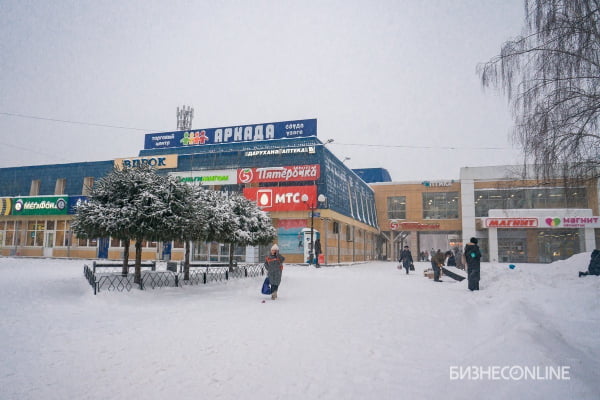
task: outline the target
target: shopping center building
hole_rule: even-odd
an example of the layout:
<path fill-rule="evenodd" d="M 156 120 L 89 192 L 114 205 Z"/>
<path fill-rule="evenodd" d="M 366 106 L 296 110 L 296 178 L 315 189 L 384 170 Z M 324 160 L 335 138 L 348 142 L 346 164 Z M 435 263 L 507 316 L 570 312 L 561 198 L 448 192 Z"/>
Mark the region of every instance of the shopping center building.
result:
<path fill-rule="evenodd" d="M 373 183 L 381 235 L 385 242 L 383 249 L 383 258 L 396 260 L 402 247 L 408 244 L 413 256 L 422 255 L 426 257 L 433 250 L 461 250 L 471 237 L 478 237 L 484 261 L 547 263 L 600 247 L 600 221 L 598 209 L 598 182 L 566 186 L 561 179 L 541 182 L 536 179 L 523 179 L 523 166 L 494 166 L 490 167 L 465 167 L 460 169 L 460 179 L 416 182 L 393 182 Z M 533 176 L 534 172 L 529 168 L 524 175 Z"/>
<path fill-rule="evenodd" d="M 107 174 L 115 167 L 126 165 L 149 164 L 159 173 L 173 175 L 184 181 L 204 186 L 208 189 L 242 193 L 271 215 L 281 251 L 289 262 L 302 263 L 308 260 L 311 231 L 314 239 L 320 238 L 324 263 L 367 261 L 375 258 L 379 229 L 376 216 L 373 189 L 327 149 L 327 143 L 317 139 L 317 119 L 304 120 L 146 134 L 144 147 L 137 156 L 106 161 L 7 168 L 0 169 L 0 195 L 2 199 L 2 215 L 0 219 L 0 251 L 2 255 L 67 257 L 95 257 L 117 259 L 122 256 L 121 242 L 110 238 L 80 239 L 73 236 L 69 228 L 77 203 L 85 200 L 93 183 Z M 143 259 L 183 259 L 183 243 L 167 243 L 145 242 Z M 226 261 L 229 255 L 228 245 L 216 243 L 193 243 L 193 258 L 197 260 Z M 258 247 L 235 248 L 236 259 L 250 262 L 260 260 L 266 249 Z"/>
<path fill-rule="evenodd" d="M 186 182 L 225 192 L 240 193 L 254 201 L 271 216 L 281 251 L 290 263 L 305 263 L 309 258 L 310 233 L 321 241 L 323 264 L 359 262 L 377 259 L 396 260 L 403 246 L 408 245 L 416 259 L 438 249 L 443 251 L 461 249 L 470 237 L 477 236 L 486 262 L 549 262 L 599 247 L 600 237 L 597 182 L 578 185 L 564 185 L 560 179 L 544 182 L 523 178 L 522 167 L 465 167 L 458 170 L 459 178 L 448 180 L 424 180 L 416 182 L 394 182 L 385 169 L 375 167 L 352 171 L 328 149 L 329 140 L 321 141 L 317 136 L 317 119 L 145 134 L 144 147 L 137 156 L 104 161 L 17 167 L 0 169 L 0 254 L 6 256 L 78 257 L 120 259 L 123 252 L 120 241 L 109 238 L 85 239 L 75 237 L 69 228 L 78 203 L 85 201 L 94 182 L 123 165 L 149 164 L 160 174 L 173 175 Z M 143 259 L 183 259 L 184 243 L 144 242 Z M 218 243 L 193 243 L 193 260 L 227 261 L 229 255 L 229 245 Z M 233 249 L 238 261 L 258 262 L 269 248 L 248 246 Z M 536 175 L 530 170 L 525 176 Z"/>

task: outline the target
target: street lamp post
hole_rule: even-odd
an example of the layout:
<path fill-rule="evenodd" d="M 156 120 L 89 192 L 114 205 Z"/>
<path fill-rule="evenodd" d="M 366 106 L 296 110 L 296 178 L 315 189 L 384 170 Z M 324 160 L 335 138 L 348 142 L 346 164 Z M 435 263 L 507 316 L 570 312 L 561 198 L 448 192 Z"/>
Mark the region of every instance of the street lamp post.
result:
<path fill-rule="evenodd" d="M 309 266 L 312 265 L 314 257 L 314 211 L 318 206 L 318 204 L 314 202 L 311 204 L 308 203 L 309 197 L 307 194 L 303 194 L 301 199 L 307 206 L 311 211 L 311 227 L 310 231 L 309 254 Z M 320 194 L 317 198 L 317 202 L 322 202 L 326 201 L 326 196 Z"/>

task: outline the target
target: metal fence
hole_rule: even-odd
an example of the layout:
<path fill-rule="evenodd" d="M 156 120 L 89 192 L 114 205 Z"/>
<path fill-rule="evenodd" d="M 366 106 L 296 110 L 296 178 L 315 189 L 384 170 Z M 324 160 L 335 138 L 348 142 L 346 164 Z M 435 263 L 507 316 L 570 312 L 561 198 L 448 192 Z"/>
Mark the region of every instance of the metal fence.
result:
<path fill-rule="evenodd" d="M 129 291 L 136 286 L 141 290 L 153 289 L 165 287 L 177 287 L 206 284 L 226 281 L 230 279 L 263 276 L 266 271 L 263 264 L 239 264 L 232 267 L 225 265 L 214 265 L 202 264 L 190 265 L 189 276 L 185 280 L 185 273 L 171 270 L 163 271 L 156 271 L 155 265 L 142 272 L 139 285 L 134 283 L 134 273 L 123 274 L 118 264 L 107 264 L 102 266 L 96 264 L 91 268 L 85 264 L 83 270 L 84 276 L 93 289 L 95 295 L 101 291 Z"/>

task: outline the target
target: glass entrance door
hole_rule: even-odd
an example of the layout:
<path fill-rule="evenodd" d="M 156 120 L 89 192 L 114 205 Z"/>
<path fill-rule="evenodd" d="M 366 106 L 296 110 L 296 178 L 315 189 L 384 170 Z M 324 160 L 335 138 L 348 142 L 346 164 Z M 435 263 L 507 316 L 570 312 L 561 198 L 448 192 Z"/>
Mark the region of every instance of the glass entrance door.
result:
<path fill-rule="evenodd" d="M 55 233 L 54 231 L 50 232 L 51 231 L 46 231 L 44 245 L 43 250 L 43 254 L 45 257 L 49 257 L 53 256 L 54 241 Z"/>

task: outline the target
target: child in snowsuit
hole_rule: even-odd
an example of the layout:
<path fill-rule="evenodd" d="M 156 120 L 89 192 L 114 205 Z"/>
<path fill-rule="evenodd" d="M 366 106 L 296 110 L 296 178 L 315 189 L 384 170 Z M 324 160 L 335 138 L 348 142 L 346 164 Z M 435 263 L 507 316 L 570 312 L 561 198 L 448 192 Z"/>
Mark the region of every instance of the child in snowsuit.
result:
<path fill-rule="evenodd" d="M 271 254 L 267 256 L 264 265 L 267 271 L 269 280 L 271 287 L 271 296 L 272 300 L 277 299 L 277 291 L 281 281 L 282 276 L 283 264 L 285 259 L 279 252 L 279 248 L 277 244 L 274 244 L 271 249 Z"/>

